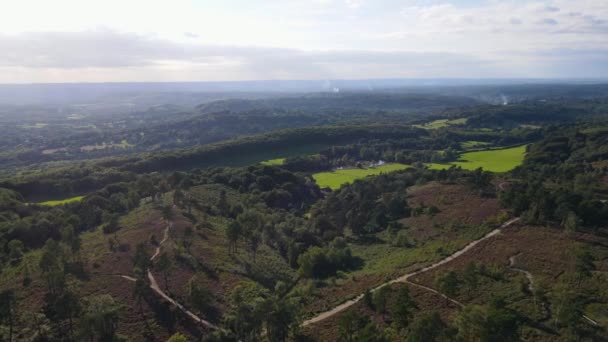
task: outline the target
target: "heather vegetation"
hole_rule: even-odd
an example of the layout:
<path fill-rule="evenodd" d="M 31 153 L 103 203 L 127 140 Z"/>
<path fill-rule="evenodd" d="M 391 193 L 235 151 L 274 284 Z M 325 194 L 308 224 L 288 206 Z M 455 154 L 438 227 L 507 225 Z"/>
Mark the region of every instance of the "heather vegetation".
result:
<path fill-rule="evenodd" d="M 47 163 L 54 158 L 23 157 L 19 152 L 4 155 L 6 175 L 0 181 L 0 341 L 191 341 L 285 341 L 289 340 L 350 341 L 603 341 L 607 333 L 608 211 L 608 132 L 603 99 L 534 101 L 528 98 L 512 105 L 478 105 L 476 100 L 458 97 L 355 93 L 209 102 L 166 120 L 170 106 L 135 114 L 135 118 L 152 115 L 147 126 L 128 120 L 122 130 L 108 131 L 101 142 L 90 136 L 69 146 L 58 143 L 73 136 L 56 135 L 57 159 L 62 163 Z M 27 126 L 36 132 L 52 129 L 55 124 Z M 72 153 L 75 146 L 106 146 Z M 136 132 L 145 140 L 137 142 L 129 137 Z M 213 133 L 203 139 L 200 126 Z"/>

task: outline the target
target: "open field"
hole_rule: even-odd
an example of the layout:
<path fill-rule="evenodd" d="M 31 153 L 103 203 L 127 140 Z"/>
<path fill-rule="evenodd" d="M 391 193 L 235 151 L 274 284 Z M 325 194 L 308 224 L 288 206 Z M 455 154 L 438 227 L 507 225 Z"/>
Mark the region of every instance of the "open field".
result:
<path fill-rule="evenodd" d="M 36 123 L 31 125 L 27 124 L 26 125 L 22 125 L 19 127 L 26 129 L 39 129 L 47 127 L 49 125 L 46 123 Z"/>
<path fill-rule="evenodd" d="M 524 145 L 515 147 L 503 149 L 470 152 L 462 154 L 458 161 L 445 164 L 431 163 L 426 165 L 431 169 L 435 169 L 437 170 L 446 169 L 454 165 L 459 166 L 464 169 L 470 170 L 474 170 L 480 167 L 487 171 L 500 173 L 501 172 L 507 172 L 520 165 L 523 161 L 525 156 L 527 145 Z"/>
<path fill-rule="evenodd" d="M 272 159 L 261 162 L 262 165 L 266 165 L 273 166 L 283 165 L 285 161 L 285 158 L 275 158 L 277 159 Z"/>
<path fill-rule="evenodd" d="M 313 177 L 319 187 L 323 188 L 328 187 L 334 190 L 340 188 L 342 185 L 351 183 L 357 179 L 360 179 L 369 176 L 377 175 L 406 169 L 410 167 L 409 165 L 395 163 L 391 163 L 372 168 L 360 169 L 359 168 L 335 170 L 330 172 L 313 173 Z"/>
<path fill-rule="evenodd" d="M 460 118 L 458 119 L 443 119 L 437 120 L 420 125 L 414 125 L 414 127 L 416 127 L 426 129 L 437 129 L 447 127 L 451 125 L 459 125 L 464 124 L 467 122 L 467 118 Z"/>
<path fill-rule="evenodd" d="M 92 145 L 88 145 L 80 147 L 80 150 L 89 152 L 90 151 L 107 149 L 114 148 L 120 148 L 124 149 L 134 147 L 135 145 L 130 144 L 126 141 L 128 140 L 123 140 L 119 143 L 112 143 L 106 144 L 104 141 L 102 144 Z"/>
<path fill-rule="evenodd" d="M 82 196 L 75 196 L 73 197 L 60 200 L 52 200 L 36 203 L 38 204 L 48 206 L 54 206 L 77 202 L 81 201 L 84 197 L 84 196 L 80 195 Z"/>
<path fill-rule="evenodd" d="M 490 143 L 481 141 L 466 141 L 460 143 L 461 147 L 466 150 L 482 148 L 491 145 Z"/>

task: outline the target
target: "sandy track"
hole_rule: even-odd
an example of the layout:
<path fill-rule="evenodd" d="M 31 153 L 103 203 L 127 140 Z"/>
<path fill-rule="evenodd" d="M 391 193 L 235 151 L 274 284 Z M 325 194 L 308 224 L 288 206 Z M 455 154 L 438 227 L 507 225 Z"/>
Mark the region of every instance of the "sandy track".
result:
<path fill-rule="evenodd" d="M 189 317 L 194 321 L 206 327 L 215 330 L 220 328 L 208 321 L 203 319 L 194 313 L 189 310 L 162 290 L 159 285 L 151 270 L 148 270 L 147 275 L 150 285 L 149 285 L 152 290 L 167 301 L 172 304 Z M 162 246 L 169 238 L 169 232 L 172 227 L 172 222 L 169 221 L 164 231 L 164 236 L 162 240 L 156 248 L 155 252 L 150 259 L 152 263 L 160 254 Z M 123 278 L 133 282 L 138 280 L 136 278 L 128 275 L 122 275 L 118 275 Z"/>
<path fill-rule="evenodd" d="M 166 300 L 171 303 L 179 309 L 193 320 L 208 328 L 213 329 L 218 329 L 218 327 L 208 321 L 201 318 L 186 308 L 181 304 L 164 292 L 160 287 L 151 270 L 148 270 L 147 274 L 150 284 L 150 288 L 159 295 Z M 160 253 L 162 245 L 168 240 L 169 236 L 169 231 L 172 226 L 172 222 L 169 221 L 164 231 L 164 235 L 163 239 L 159 244 L 150 260 L 152 262 Z"/>
<path fill-rule="evenodd" d="M 404 275 L 400 277 L 384 283 L 371 290 L 373 292 L 374 292 L 383 287 L 396 283 L 408 283 L 439 295 L 445 298 L 455 304 L 461 307 L 464 305 L 456 300 L 450 298 L 436 290 L 426 286 L 412 282 L 409 279 L 414 276 L 421 274 L 445 264 L 459 257 L 474 247 L 481 242 L 486 240 L 498 234 L 503 229 L 519 221 L 519 218 L 513 218 L 497 228 L 493 230 L 481 238 L 473 241 L 458 251 L 447 257 L 433 264 L 413 272 Z M 358 302 L 363 298 L 363 294 L 360 295 L 337 306 L 327 311 L 321 313 L 310 319 L 303 322 L 301 326 L 307 326 L 324 320 L 352 306 Z"/>

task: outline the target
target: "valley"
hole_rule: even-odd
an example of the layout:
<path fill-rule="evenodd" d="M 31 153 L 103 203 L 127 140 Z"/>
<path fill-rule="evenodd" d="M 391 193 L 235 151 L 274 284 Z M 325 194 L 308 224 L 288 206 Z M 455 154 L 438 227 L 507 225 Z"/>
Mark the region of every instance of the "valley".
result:
<path fill-rule="evenodd" d="M 28 142 L 14 138 L 2 153 L 0 188 L 0 340 L 23 341 L 495 341 L 604 341 L 608 335 L 608 205 L 608 115 L 606 98 L 527 98 L 508 104 L 483 103 L 463 88 L 459 96 L 438 93 L 358 92 L 335 94 L 267 94 L 241 99 L 238 94 L 194 104 L 187 102 L 106 116 L 83 110 L 83 117 L 65 119 L 92 126 L 74 134 L 63 132 L 64 118 L 41 120 L 39 111 L 25 119 L 3 117 L 28 132 Z M 475 92 L 493 92 L 489 86 Z M 1 126 L 9 133 L 15 126 Z"/>

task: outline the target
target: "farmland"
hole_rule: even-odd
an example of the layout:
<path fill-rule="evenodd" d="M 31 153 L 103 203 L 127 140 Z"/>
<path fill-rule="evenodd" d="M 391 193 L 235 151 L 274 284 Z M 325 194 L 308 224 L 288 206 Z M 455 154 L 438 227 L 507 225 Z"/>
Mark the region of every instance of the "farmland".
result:
<path fill-rule="evenodd" d="M 56 206 L 71 203 L 77 202 L 81 201 L 84 197 L 85 196 L 76 196 L 68 198 L 59 200 L 52 200 L 41 202 L 37 204 L 48 206 Z"/>
<path fill-rule="evenodd" d="M 523 145 L 521 146 L 503 149 L 479 151 L 463 153 L 457 161 L 445 164 L 432 163 L 427 165 L 430 169 L 446 169 L 453 165 L 469 170 L 474 170 L 478 168 L 483 168 L 484 170 L 498 173 L 507 172 L 518 166 L 523 162 L 525 156 L 527 145 Z"/>
<path fill-rule="evenodd" d="M 464 118 L 459 118 L 457 119 L 441 119 L 432 121 L 424 124 L 418 125 L 413 125 L 416 127 L 426 129 L 436 129 L 448 127 L 451 125 L 461 125 L 466 123 L 468 119 Z"/>
<path fill-rule="evenodd" d="M 262 165 L 273 166 L 279 165 L 283 165 L 285 161 L 285 158 L 275 158 L 277 159 L 272 159 L 261 162 Z"/>
<path fill-rule="evenodd" d="M 361 168 L 343 169 L 336 170 L 329 172 L 313 173 L 313 177 L 319 187 L 323 188 L 328 187 L 334 190 L 339 188 L 345 184 L 349 184 L 359 179 L 369 176 L 377 175 L 406 169 L 410 167 L 409 165 L 396 163 L 392 164 L 387 164 L 371 168 L 359 169 Z"/>

